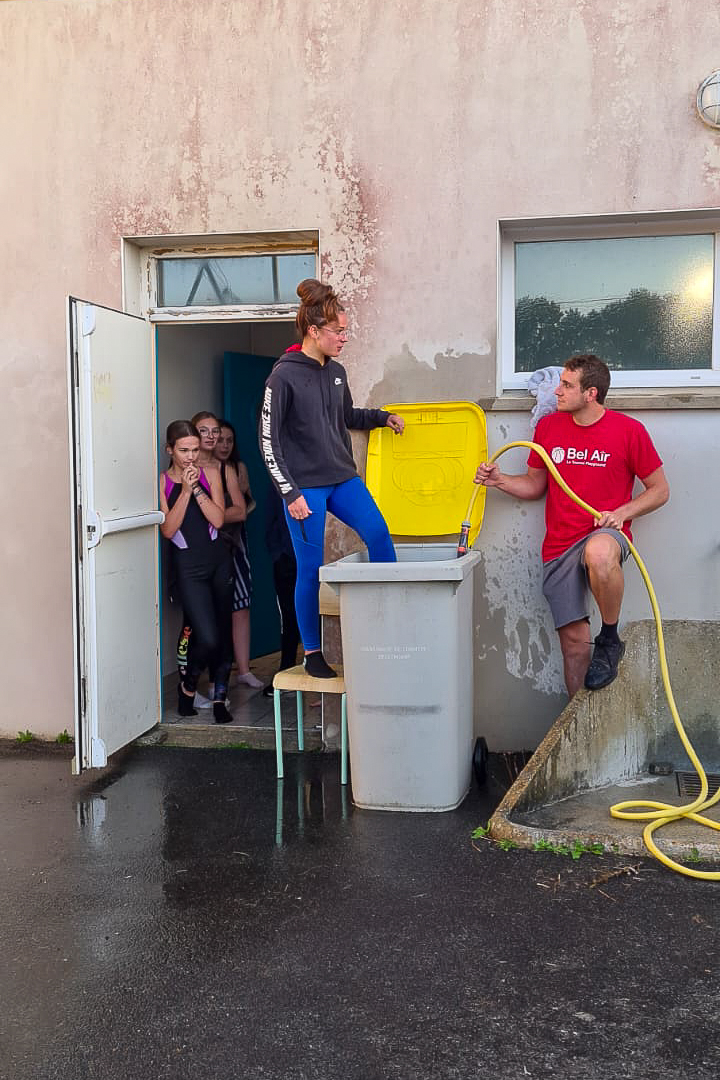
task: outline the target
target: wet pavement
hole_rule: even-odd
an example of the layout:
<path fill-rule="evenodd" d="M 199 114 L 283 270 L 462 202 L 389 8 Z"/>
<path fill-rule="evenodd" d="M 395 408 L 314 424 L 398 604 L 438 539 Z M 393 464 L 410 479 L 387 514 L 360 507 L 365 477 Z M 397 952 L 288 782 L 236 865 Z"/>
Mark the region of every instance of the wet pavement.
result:
<path fill-rule="evenodd" d="M 4 1080 L 167 1078 L 174 1080 L 382 1080 L 393 1078 L 640 1078 L 715 1077 L 720 1063 L 720 1009 L 717 995 L 719 886 L 675 876 L 649 860 L 586 856 L 576 862 L 547 852 L 507 851 L 470 835 L 500 800 L 502 784 L 474 790 L 459 810 L 444 814 L 391 814 L 355 810 L 340 788 L 336 755 L 287 755 L 285 781 L 278 787 L 272 752 L 149 747 L 134 750 L 98 783 L 70 777 L 66 758 L 0 757 L 0 996 L 0 1077 Z"/>

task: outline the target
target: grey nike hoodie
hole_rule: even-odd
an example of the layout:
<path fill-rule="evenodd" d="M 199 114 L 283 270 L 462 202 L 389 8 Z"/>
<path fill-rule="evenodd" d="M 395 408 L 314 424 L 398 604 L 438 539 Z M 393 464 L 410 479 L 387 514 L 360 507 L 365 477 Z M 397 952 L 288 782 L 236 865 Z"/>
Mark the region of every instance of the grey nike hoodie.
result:
<path fill-rule="evenodd" d="M 354 407 L 344 367 L 334 359 L 326 359 L 324 366 L 301 351 L 293 350 L 279 358 L 266 382 L 259 428 L 259 443 L 266 467 L 281 497 L 288 503 L 300 497 L 302 488 L 339 484 L 358 475 L 353 457 L 348 429 L 366 430 L 386 426 L 389 413 L 380 409 L 359 409 Z"/>

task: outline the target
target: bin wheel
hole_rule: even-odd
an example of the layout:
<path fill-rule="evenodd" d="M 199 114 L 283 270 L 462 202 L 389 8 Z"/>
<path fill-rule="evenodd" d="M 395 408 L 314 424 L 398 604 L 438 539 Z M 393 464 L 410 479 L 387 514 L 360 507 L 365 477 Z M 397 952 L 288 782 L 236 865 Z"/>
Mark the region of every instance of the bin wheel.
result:
<path fill-rule="evenodd" d="M 473 758 L 473 767 L 478 785 L 481 786 L 486 782 L 487 774 L 487 767 L 488 750 L 487 743 L 484 737 L 478 737 L 475 743 Z"/>

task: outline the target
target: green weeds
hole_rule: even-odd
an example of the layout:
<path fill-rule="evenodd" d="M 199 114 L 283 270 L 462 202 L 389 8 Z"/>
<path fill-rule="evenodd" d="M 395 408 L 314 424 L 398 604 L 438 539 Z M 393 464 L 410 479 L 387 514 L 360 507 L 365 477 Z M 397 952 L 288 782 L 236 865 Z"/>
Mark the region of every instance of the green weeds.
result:
<path fill-rule="evenodd" d="M 533 845 L 532 850 L 536 852 L 546 851 L 561 856 L 568 856 L 575 861 L 585 854 L 603 855 L 607 851 L 601 842 L 587 843 L 577 838 L 570 844 L 556 843 L 542 838 Z M 493 843 L 503 851 L 516 850 L 520 846 L 512 839 L 495 839 L 489 835 L 491 830 L 489 826 L 478 826 L 470 835 L 473 840 L 484 839 Z"/>
<path fill-rule="evenodd" d="M 563 844 L 558 844 L 545 840 L 538 840 L 533 847 L 533 851 L 549 851 L 557 855 L 570 856 L 573 860 L 577 860 L 584 854 L 590 854 L 601 855 L 605 853 L 605 846 L 601 843 L 595 843 L 587 844 L 577 838 L 571 846 Z"/>
<path fill-rule="evenodd" d="M 478 839 L 486 839 L 495 844 L 500 850 L 507 851 L 518 849 L 518 844 L 514 841 L 510 839 L 500 839 L 496 840 L 489 835 L 490 830 L 489 826 L 479 826 L 472 832 L 471 837 L 473 840 Z"/>
<path fill-rule="evenodd" d="M 28 743 L 35 740 L 35 736 L 29 729 L 24 731 L 19 731 L 15 740 L 19 743 Z"/>

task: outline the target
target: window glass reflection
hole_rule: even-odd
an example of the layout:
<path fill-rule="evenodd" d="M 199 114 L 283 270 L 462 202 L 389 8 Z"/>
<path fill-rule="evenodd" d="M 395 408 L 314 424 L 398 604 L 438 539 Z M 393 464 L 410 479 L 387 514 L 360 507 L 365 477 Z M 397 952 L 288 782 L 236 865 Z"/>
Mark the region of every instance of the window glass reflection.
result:
<path fill-rule="evenodd" d="M 696 235 L 521 243 L 515 244 L 515 370 L 528 371 L 559 363 L 575 352 L 595 352 L 615 370 L 711 369 L 714 256 L 714 236 Z"/>
<path fill-rule="evenodd" d="M 300 281 L 315 274 L 315 256 L 312 254 L 234 257 L 162 259 L 158 261 L 158 304 L 162 307 L 180 307 L 233 305 L 261 303 L 290 303 L 297 300 L 296 287 Z"/>

